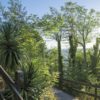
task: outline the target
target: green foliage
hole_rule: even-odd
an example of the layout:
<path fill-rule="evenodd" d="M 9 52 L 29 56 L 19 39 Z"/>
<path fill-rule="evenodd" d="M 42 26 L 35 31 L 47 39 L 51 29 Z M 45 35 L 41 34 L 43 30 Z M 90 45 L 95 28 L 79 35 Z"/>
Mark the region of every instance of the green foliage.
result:
<path fill-rule="evenodd" d="M 100 46 L 99 42 L 99 38 L 96 39 L 96 43 L 93 47 L 93 50 L 91 51 L 90 58 L 90 63 L 89 67 L 90 69 L 90 73 L 89 80 L 94 83 L 96 83 L 100 82 L 99 78 L 100 66 L 99 68 L 100 64 L 100 59 L 99 61 L 100 57 L 100 53 L 99 44 Z M 93 79 L 93 77 L 94 77 L 94 78 Z"/>
<path fill-rule="evenodd" d="M 82 64 L 82 52 L 80 51 L 78 51 L 76 55 L 75 61 L 73 66 L 70 64 L 72 64 L 71 61 L 67 67 L 67 73 L 66 71 L 67 74 L 66 75 L 67 79 L 75 80 L 82 81 L 86 81 L 86 77 L 87 73 L 86 75 L 85 70 Z M 69 65 L 70 65 L 70 66 L 69 67 Z"/>
<path fill-rule="evenodd" d="M 46 61 L 50 58 L 45 58 L 46 54 L 46 50 L 45 43 L 43 39 L 39 33 L 35 28 L 37 26 L 38 18 L 37 20 L 36 16 L 28 16 L 27 18 L 25 10 L 23 8 L 20 1 L 18 0 L 10 0 L 7 9 L 5 9 L 1 6 L 0 10 L 2 11 L 1 19 L 0 34 L 0 65 L 1 63 L 3 67 L 7 67 L 4 69 L 6 69 L 10 70 L 10 74 L 16 71 L 17 67 L 20 67 L 17 69 L 21 69 L 21 66 L 24 73 L 24 83 L 22 87 L 21 88 L 21 93 L 24 99 L 25 100 L 36 100 L 40 99 L 41 95 L 46 93 L 46 88 L 50 86 L 50 88 L 53 86 L 55 77 L 53 79 L 53 77 L 49 72 L 49 67 Z M 13 95 L 11 91 L 7 88 L 5 92 L 5 95 L 7 99 L 8 100 L 13 100 Z M 14 79 L 14 74 L 12 76 Z M 11 70 L 12 68 L 13 70 L 13 71 Z M 51 92 L 51 89 L 50 90 Z M 48 91 L 49 93 L 49 90 Z"/>
<path fill-rule="evenodd" d="M 70 47 L 69 52 L 69 66 L 73 66 L 74 68 L 75 65 L 76 55 L 78 43 L 77 44 L 76 38 L 75 40 L 73 35 L 70 35 L 69 38 L 69 43 Z"/>
<path fill-rule="evenodd" d="M 0 7 L 0 15 L 1 13 L 0 20 L 0 64 L 7 69 L 14 69 L 14 70 L 10 72 L 16 71 L 16 69 L 19 65 L 19 69 L 22 69 L 24 73 L 24 82 L 22 87 L 21 88 L 21 93 L 24 99 L 25 100 L 39 100 L 48 99 L 55 100 L 54 94 L 52 93 L 49 95 L 53 95 L 52 96 L 48 96 L 50 92 L 52 92 L 52 87 L 57 80 L 58 76 L 58 71 L 59 73 L 59 83 L 61 82 L 62 83 L 63 76 L 68 79 L 88 82 L 99 83 L 100 83 L 100 80 L 98 80 L 98 73 L 100 73 L 98 69 L 100 65 L 100 60 L 99 40 L 97 39 L 96 43 L 92 49 L 87 50 L 86 45 L 92 35 L 93 30 L 99 25 L 99 11 L 98 13 L 94 10 L 93 9 L 89 10 L 84 8 L 80 6 L 76 3 L 70 2 L 66 2 L 64 6 L 63 7 L 62 6 L 60 11 L 58 11 L 54 8 L 50 8 L 50 14 L 44 15 L 42 19 L 41 20 L 36 16 L 32 15 L 28 16 L 20 1 L 21 0 L 10 0 L 7 9 L 5 9 L 1 4 Z M 68 58 L 67 65 L 66 67 L 63 67 L 62 51 L 61 46 L 61 40 L 65 40 L 69 41 L 69 45 L 70 45 Z M 57 50 L 53 49 L 48 51 L 45 45 L 45 42 L 42 37 L 43 34 L 40 34 L 40 33 L 42 29 L 42 33 L 44 32 L 46 36 L 50 36 L 51 38 L 56 40 L 58 46 Z M 10 92 L 7 87 L 5 94 L 7 99 L 11 100 L 13 96 L 11 92 Z M 76 86 L 76 84 L 72 85 L 72 86 L 68 84 L 69 86 L 68 90 L 74 88 L 82 89 L 80 88 L 83 88 L 79 85 Z M 82 50 L 78 51 L 78 46 L 82 46 Z M 67 69 L 66 70 L 65 74 L 63 74 L 63 69 Z M 13 74 L 12 77 L 14 77 Z"/>
<path fill-rule="evenodd" d="M 58 56 L 56 48 L 52 49 L 48 51 L 47 50 L 48 54 L 47 55 L 48 59 L 47 63 L 50 69 L 50 73 L 54 72 L 58 72 Z"/>
<path fill-rule="evenodd" d="M 50 8 L 50 12 L 52 13 L 45 15 L 44 15 L 40 23 L 39 24 L 40 28 L 41 26 L 42 28 L 45 33 L 48 33 L 45 35 L 49 35 L 49 36 L 57 41 L 62 39 L 63 37 L 64 39 L 63 32 L 63 17 L 60 12 L 59 12 L 54 8 Z"/>
<path fill-rule="evenodd" d="M 92 73 L 96 74 L 96 68 L 98 67 L 100 56 L 99 43 L 98 38 L 96 39 L 96 43 L 93 47 L 93 50 L 91 56 L 91 66 L 90 64 L 92 72 Z"/>
<path fill-rule="evenodd" d="M 15 67 L 19 65 L 20 61 L 19 62 L 20 59 L 21 54 L 20 56 L 20 50 L 19 45 L 17 41 L 15 36 L 17 33 L 16 28 L 12 23 L 8 22 L 4 22 L 0 27 L 0 64 L 5 67 L 8 68 L 14 69 Z"/>
<path fill-rule="evenodd" d="M 15 25 L 19 28 L 21 28 L 24 23 L 25 25 L 26 17 L 27 11 L 26 13 L 25 8 L 23 8 L 21 3 L 20 0 L 9 0 L 7 9 L 1 5 L 0 8 L 1 8 L 0 11 L 2 12 L 1 15 L 1 20 L 3 21 L 4 20 L 12 22 L 13 24 L 17 24 Z"/>
<path fill-rule="evenodd" d="M 40 100 L 57 100 L 57 99 L 54 94 L 53 92 L 54 92 L 52 88 L 53 87 L 49 88 L 51 87 L 44 89 L 44 91 L 40 98 Z"/>
<path fill-rule="evenodd" d="M 52 39 L 56 40 L 57 44 L 58 56 L 58 62 L 59 76 L 59 84 L 61 87 L 61 83 L 63 82 L 61 82 L 63 78 L 63 64 L 62 60 L 61 47 L 61 42 L 64 37 L 63 26 L 63 18 L 62 14 L 57 11 L 56 9 L 52 8 L 50 8 L 50 10 L 51 14 L 44 15 L 40 23 L 39 24 L 41 28 L 42 26 L 42 30 L 46 33 L 50 33 L 48 34 Z"/>
<path fill-rule="evenodd" d="M 27 99 L 31 100 L 35 99 L 33 100 L 37 100 L 37 98 L 39 98 L 45 88 L 49 85 L 51 84 L 47 82 L 49 81 L 48 78 L 47 74 L 40 69 L 35 67 L 34 66 L 32 63 L 30 63 L 26 65 L 26 67 L 25 65 L 23 69 L 24 73 L 24 84 L 22 88 L 22 93 L 24 100 L 28 100 Z M 46 72 L 46 69 L 45 70 Z"/>
<path fill-rule="evenodd" d="M 20 44 L 21 48 L 24 48 L 23 52 L 24 54 L 22 55 L 25 55 L 31 59 L 36 59 L 38 57 L 42 57 L 43 55 L 44 50 L 45 48 L 45 44 L 42 38 L 38 32 L 33 29 L 31 28 L 33 27 L 26 25 L 28 26 L 23 27 L 21 31 L 22 34 L 20 35 L 18 40 Z"/>

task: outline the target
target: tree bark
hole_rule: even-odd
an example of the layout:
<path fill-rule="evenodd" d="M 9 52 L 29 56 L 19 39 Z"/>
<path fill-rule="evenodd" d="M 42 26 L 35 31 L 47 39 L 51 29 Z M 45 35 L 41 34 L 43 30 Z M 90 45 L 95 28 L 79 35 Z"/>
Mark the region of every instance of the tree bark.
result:
<path fill-rule="evenodd" d="M 86 50 L 86 44 L 84 38 L 83 41 L 83 51 L 84 63 L 84 67 L 87 67 L 87 63 Z"/>
<path fill-rule="evenodd" d="M 59 76 L 59 87 L 62 88 L 63 75 L 63 65 L 61 52 L 61 40 L 59 39 L 57 40 L 58 44 L 58 64 Z"/>

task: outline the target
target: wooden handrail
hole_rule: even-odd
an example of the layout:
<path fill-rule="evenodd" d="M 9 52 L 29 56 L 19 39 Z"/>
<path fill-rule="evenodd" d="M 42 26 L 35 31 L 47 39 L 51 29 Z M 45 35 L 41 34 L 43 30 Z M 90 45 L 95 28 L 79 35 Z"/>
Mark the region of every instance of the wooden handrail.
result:
<path fill-rule="evenodd" d="M 0 100 L 6 100 L 4 97 L 2 93 L 0 93 Z"/>
<path fill-rule="evenodd" d="M 3 95 L 4 94 L 0 93 L 0 100 L 3 99 L 1 100 L 6 100 Z"/>
<path fill-rule="evenodd" d="M 4 70 L 2 66 L 0 66 L 0 74 L 4 80 L 7 84 L 8 86 L 9 84 L 9 86 L 13 92 L 15 96 L 16 96 L 18 100 L 23 100 L 23 99 L 17 89 L 15 83 L 5 70 Z"/>
<path fill-rule="evenodd" d="M 100 88 L 100 85 L 90 84 L 92 83 L 82 82 L 73 80 L 63 79 L 63 82 L 66 83 L 66 82 L 70 82 L 83 85 L 96 88 Z"/>
<path fill-rule="evenodd" d="M 73 80 L 69 80 L 63 79 L 63 86 L 65 87 L 69 84 L 67 83 L 73 84 L 82 85 L 94 88 L 95 89 L 94 93 L 91 93 L 80 90 L 76 88 L 71 88 L 74 90 L 80 93 L 86 94 L 87 95 L 95 97 L 94 98 L 94 100 L 97 100 L 97 98 L 100 98 L 100 95 L 97 94 L 97 90 L 100 89 L 100 86 L 98 85 L 96 85 L 89 83 L 82 82 Z"/>

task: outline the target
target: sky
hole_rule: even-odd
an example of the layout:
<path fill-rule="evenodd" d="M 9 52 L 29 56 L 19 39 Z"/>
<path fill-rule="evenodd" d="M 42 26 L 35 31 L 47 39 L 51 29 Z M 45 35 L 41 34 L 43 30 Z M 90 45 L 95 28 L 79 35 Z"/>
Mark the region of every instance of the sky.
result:
<path fill-rule="evenodd" d="M 30 14 L 35 14 L 40 17 L 41 17 L 45 14 L 49 13 L 49 8 L 52 7 L 57 8 L 59 10 L 61 6 L 63 6 L 66 1 L 70 1 L 75 2 L 80 5 L 88 9 L 91 9 L 92 8 L 98 11 L 100 11 L 100 0 L 21 0 L 23 7 L 25 7 L 29 15 Z M 57 46 L 56 42 L 53 40 L 52 41 L 48 39 L 46 39 L 46 43 L 48 47 L 48 48 L 52 48 Z M 2 4 L 3 5 L 6 7 L 8 6 L 8 1 L 10 0 L 0 0 L 0 1 Z M 62 49 L 63 48 L 65 48 L 65 45 L 63 45 L 65 43 L 62 43 Z M 88 47 L 93 46 L 90 44 L 88 44 Z"/>
<path fill-rule="evenodd" d="M 92 8 L 96 10 L 100 11 L 100 0 L 21 0 L 23 6 L 27 8 L 26 9 L 28 13 L 28 14 L 32 14 L 30 13 L 38 15 L 40 17 L 44 16 L 43 15 L 48 13 L 49 11 L 49 7 L 54 7 L 58 9 L 60 9 L 61 5 L 62 7 L 66 1 L 70 1 L 75 2 L 80 5 L 85 7 L 86 8 L 91 9 Z M 7 4 L 9 0 L 0 0 L 0 1 L 3 5 L 7 7 Z"/>

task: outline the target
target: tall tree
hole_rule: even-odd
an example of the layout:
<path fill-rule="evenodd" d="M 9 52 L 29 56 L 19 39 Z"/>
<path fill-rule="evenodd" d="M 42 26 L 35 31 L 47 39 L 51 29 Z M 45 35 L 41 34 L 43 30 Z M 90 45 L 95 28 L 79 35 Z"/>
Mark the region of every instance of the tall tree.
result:
<path fill-rule="evenodd" d="M 77 5 L 76 4 L 71 2 L 67 2 L 67 4 L 66 2 L 64 7 L 61 7 L 62 13 L 63 13 L 64 21 L 64 26 L 67 30 L 68 37 L 65 38 L 68 38 L 69 36 L 69 43 L 70 47 L 69 52 L 69 62 L 70 66 L 69 64 L 70 68 L 72 65 L 74 68 L 75 64 L 76 54 L 78 44 L 77 41 L 78 43 L 77 38 L 76 24 L 76 20 L 77 16 L 76 17 L 77 13 Z"/>
<path fill-rule="evenodd" d="M 88 10 L 81 7 L 80 6 L 79 12 L 80 10 L 78 17 L 77 25 L 78 35 L 78 43 L 81 44 L 81 45 L 83 49 L 83 55 L 84 59 L 83 63 L 84 61 L 84 66 L 88 67 L 86 66 L 88 66 L 87 63 L 86 48 L 86 44 L 89 39 L 89 36 L 93 34 L 92 33 L 94 29 L 97 25 L 98 22 L 97 19 L 95 11 L 92 9 L 89 11 Z"/>
<path fill-rule="evenodd" d="M 59 86 L 61 87 L 62 86 L 63 72 L 63 64 L 61 50 L 61 42 L 64 37 L 63 34 L 64 36 L 63 23 L 63 18 L 61 14 L 62 13 L 59 13 L 56 9 L 52 8 L 50 9 L 51 13 L 51 14 L 46 15 L 42 18 L 41 25 L 42 26 L 44 26 L 43 29 L 46 33 L 50 33 L 49 36 L 53 39 L 57 41 L 58 51 L 58 62 L 59 76 Z"/>
<path fill-rule="evenodd" d="M 83 62 L 84 66 L 88 66 L 87 64 L 86 49 L 86 44 L 89 39 L 90 39 L 89 36 L 92 35 L 93 30 L 94 30 L 97 25 L 99 21 L 98 22 L 97 12 L 96 14 L 95 10 L 91 9 L 92 10 L 88 10 L 83 7 L 80 6 L 75 3 L 69 2 L 67 2 L 63 8 L 62 6 L 62 10 L 64 11 L 65 20 L 65 24 L 68 29 L 70 34 L 71 34 L 71 36 L 73 35 L 75 41 L 82 46 L 83 50 Z"/>

